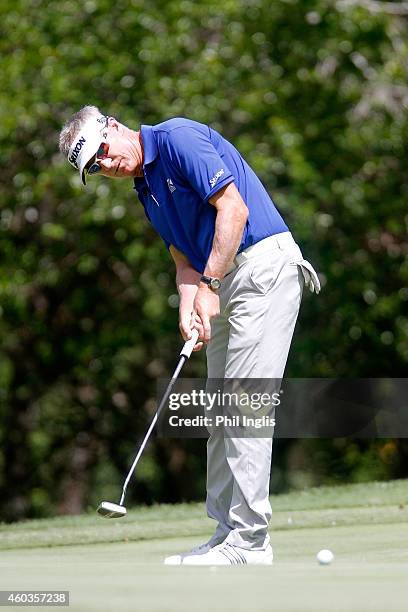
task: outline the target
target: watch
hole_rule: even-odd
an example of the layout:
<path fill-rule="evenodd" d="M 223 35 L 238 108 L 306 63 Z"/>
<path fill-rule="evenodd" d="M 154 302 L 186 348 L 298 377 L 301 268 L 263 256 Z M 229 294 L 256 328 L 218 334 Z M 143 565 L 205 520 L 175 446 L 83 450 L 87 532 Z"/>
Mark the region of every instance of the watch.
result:
<path fill-rule="evenodd" d="M 204 275 L 203 274 L 199 280 L 209 286 L 211 290 L 216 291 L 221 288 L 221 281 L 217 278 L 209 277 Z"/>

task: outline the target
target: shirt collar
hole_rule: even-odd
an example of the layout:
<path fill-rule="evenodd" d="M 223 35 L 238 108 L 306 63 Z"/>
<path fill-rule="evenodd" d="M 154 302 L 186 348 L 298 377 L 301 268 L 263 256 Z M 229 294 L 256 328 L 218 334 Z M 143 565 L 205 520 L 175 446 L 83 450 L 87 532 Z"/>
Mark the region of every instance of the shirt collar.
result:
<path fill-rule="evenodd" d="M 145 125 L 141 125 L 141 134 L 143 143 L 144 155 L 144 160 L 143 165 L 144 167 L 154 161 L 158 154 L 158 150 L 153 128 L 153 126 Z"/>

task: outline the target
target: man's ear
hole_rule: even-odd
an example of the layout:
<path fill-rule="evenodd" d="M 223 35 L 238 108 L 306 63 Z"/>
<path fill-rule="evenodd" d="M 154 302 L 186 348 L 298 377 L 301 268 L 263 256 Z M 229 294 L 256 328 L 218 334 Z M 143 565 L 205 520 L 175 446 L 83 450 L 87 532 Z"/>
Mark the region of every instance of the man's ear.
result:
<path fill-rule="evenodd" d="M 114 129 L 118 130 L 120 124 L 119 123 L 114 117 L 109 117 L 108 120 L 108 126 Z"/>

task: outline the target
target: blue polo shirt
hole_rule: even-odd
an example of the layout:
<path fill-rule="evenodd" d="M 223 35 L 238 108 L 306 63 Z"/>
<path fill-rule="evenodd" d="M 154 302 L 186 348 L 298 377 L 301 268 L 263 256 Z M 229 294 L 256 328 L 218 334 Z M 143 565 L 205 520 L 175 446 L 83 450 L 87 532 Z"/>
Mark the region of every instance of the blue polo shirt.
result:
<path fill-rule="evenodd" d="M 216 208 L 208 202 L 214 194 L 233 181 L 249 210 L 249 214 L 238 252 L 271 235 L 287 231 L 288 228 L 259 179 L 234 146 L 209 126 L 183 118 L 174 118 L 154 126 L 141 125 L 141 133 L 144 150 L 143 177 L 134 179 L 135 188 L 149 220 L 168 247 L 172 244 L 187 257 L 196 271 L 203 272 L 212 248 L 215 229 Z"/>

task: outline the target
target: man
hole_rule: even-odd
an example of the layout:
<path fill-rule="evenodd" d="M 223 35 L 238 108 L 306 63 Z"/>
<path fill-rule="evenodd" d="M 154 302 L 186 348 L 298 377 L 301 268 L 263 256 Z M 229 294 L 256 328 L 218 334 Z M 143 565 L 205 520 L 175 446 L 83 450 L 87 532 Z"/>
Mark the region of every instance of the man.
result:
<path fill-rule="evenodd" d="M 317 294 L 320 289 L 318 277 L 309 262 L 305 261 L 287 226 L 258 178 L 233 145 L 208 126 L 183 118 L 172 119 L 155 126 L 142 125 L 139 132 L 130 129 L 113 118 L 102 115 L 96 107 L 86 106 L 70 119 L 60 133 L 60 149 L 78 171 L 84 184 L 87 176 L 98 173 L 107 177 L 132 179 L 148 219 L 165 242 L 176 265 L 176 281 L 180 297 L 179 324 L 183 339 L 190 339 L 193 327 L 199 330 L 199 339 L 195 351 L 207 344 L 208 379 L 282 379 L 300 304 L 304 282 Z M 271 564 L 273 557 L 267 529 L 271 514 L 269 499 L 269 484 L 272 450 L 272 435 L 266 438 L 224 437 L 211 433 L 207 447 L 207 513 L 218 522 L 214 536 L 206 543 L 189 552 L 167 558 L 165 563 L 192 565 Z"/>

